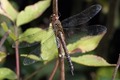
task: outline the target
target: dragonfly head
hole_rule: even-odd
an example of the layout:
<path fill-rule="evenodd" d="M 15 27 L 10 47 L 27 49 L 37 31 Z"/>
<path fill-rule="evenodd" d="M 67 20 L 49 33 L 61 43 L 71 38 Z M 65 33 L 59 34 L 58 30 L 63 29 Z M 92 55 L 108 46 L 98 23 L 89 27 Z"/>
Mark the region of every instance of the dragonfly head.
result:
<path fill-rule="evenodd" d="M 51 20 L 54 21 L 58 20 L 59 18 L 59 16 L 55 14 L 52 14 L 51 16 Z"/>

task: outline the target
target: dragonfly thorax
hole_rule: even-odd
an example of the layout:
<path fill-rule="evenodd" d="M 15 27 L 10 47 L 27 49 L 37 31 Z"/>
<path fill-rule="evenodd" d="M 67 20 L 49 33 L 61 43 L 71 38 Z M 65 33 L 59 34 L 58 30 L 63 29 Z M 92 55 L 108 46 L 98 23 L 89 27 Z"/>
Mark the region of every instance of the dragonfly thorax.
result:
<path fill-rule="evenodd" d="M 56 35 L 60 33 L 59 32 L 65 33 L 63 31 L 63 29 L 61 23 L 59 20 L 56 20 L 54 23 L 53 29 L 54 29 Z"/>

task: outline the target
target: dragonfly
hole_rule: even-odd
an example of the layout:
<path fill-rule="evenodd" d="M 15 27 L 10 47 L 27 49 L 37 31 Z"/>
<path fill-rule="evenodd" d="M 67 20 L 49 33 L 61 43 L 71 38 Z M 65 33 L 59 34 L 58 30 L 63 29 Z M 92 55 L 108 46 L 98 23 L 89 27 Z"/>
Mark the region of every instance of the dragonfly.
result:
<path fill-rule="evenodd" d="M 104 30 L 105 30 L 105 27 L 101 25 L 98 25 L 86 26 L 86 23 L 94 17 L 101 9 L 102 8 L 101 5 L 97 4 L 93 5 L 83 11 L 82 12 L 68 18 L 63 20 L 64 21 L 59 22 L 61 21 L 57 20 L 56 21 L 54 24 L 54 28 L 51 28 L 52 32 L 50 36 L 45 39 L 47 40 L 45 40 L 40 44 L 44 44 L 48 41 L 49 41 L 50 38 L 53 34 L 58 36 L 60 35 L 56 33 L 60 31 L 64 36 L 64 37 L 63 41 L 64 39 L 67 43 L 67 39 L 69 43 L 73 43 L 75 41 L 71 41 L 70 38 L 71 37 L 73 36 L 74 38 L 75 34 L 82 34 L 77 38 L 80 38 L 85 35 L 94 35 L 100 33 Z M 72 62 L 70 58 L 70 56 L 68 52 L 65 52 L 65 55 L 70 67 L 72 73 L 73 75 L 74 68 Z M 41 49 L 37 48 L 35 49 L 30 53 L 26 56 L 32 55 L 30 54 L 33 54 L 41 58 L 43 58 L 40 55 L 40 50 Z M 24 58 L 23 64 L 28 65 L 33 63 L 37 61 L 28 58 Z M 20 43 L 19 49 L 20 48 L 22 48 L 27 46 L 28 47 L 38 44 L 37 42 L 32 44 L 24 43 Z M 57 44 L 56 48 L 57 47 L 59 47 L 59 44 Z M 59 40 L 55 40 L 58 42 L 56 43 L 59 43 Z M 54 17 L 54 15 L 51 16 Z M 44 37 L 46 36 L 41 36 Z M 68 36 L 68 40 L 67 38 Z"/>

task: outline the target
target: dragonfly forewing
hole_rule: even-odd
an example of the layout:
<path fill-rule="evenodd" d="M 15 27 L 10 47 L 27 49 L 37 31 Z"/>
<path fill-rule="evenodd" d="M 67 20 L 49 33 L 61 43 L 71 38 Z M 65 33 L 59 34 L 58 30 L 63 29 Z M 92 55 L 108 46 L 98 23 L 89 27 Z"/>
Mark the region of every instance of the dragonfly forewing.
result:
<path fill-rule="evenodd" d="M 80 13 L 76 15 L 70 17 L 62 21 L 62 26 L 65 27 L 74 27 L 79 25 L 84 24 L 94 17 L 101 9 L 101 5 L 97 4 L 98 5 L 93 5 L 90 7 L 86 9 Z"/>

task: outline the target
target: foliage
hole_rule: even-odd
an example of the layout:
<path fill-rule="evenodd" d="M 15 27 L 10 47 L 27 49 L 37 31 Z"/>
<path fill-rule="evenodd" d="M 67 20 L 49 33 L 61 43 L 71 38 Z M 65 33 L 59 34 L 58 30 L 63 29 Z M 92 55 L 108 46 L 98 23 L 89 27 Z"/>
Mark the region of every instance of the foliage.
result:
<path fill-rule="evenodd" d="M 15 73 L 11 70 L 7 68 L 0 68 L 0 78 L 1 80 L 6 79 L 13 80 L 17 79 L 17 77 Z"/>
<path fill-rule="evenodd" d="M 42 61 L 45 63 L 49 62 L 54 59 L 58 57 L 58 53 L 56 44 L 55 43 L 55 37 L 52 30 L 51 25 L 50 26 L 48 29 L 36 28 L 30 28 L 28 29 L 23 33 L 19 35 L 19 42 L 27 41 L 25 42 L 32 43 L 37 42 L 41 44 L 40 50 L 41 50 L 39 54 L 40 57 L 36 56 L 37 55 L 32 54 L 29 56 L 25 55 L 27 54 L 23 52 L 21 55 L 21 57 L 27 57 L 34 60 L 42 62 L 40 61 Z M 14 27 L 21 28 L 21 26 L 30 22 L 34 20 L 43 14 L 44 12 L 50 5 L 51 0 L 47 0 L 39 1 L 36 3 L 32 5 L 26 6 L 25 9 L 19 12 L 12 6 L 8 0 L 0 0 L 0 1 L 2 5 L 0 5 L 0 14 L 5 16 L 9 19 L 10 19 L 13 24 L 15 24 L 11 26 L 14 28 Z M 68 49 L 71 54 L 72 55 L 76 55 L 72 53 L 79 53 L 77 54 L 84 53 L 94 50 L 98 45 L 101 39 L 102 39 L 106 32 L 106 30 L 103 30 L 100 34 L 99 32 L 95 35 L 86 35 L 80 38 L 76 41 L 73 43 L 69 43 L 67 46 Z M 114 65 L 107 63 L 102 57 L 95 55 L 85 54 L 77 56 L 71 57 L 72 61 L 76 63 L 81 65 L 98 67 L 99 66 L 114 66 Z M 9 69 L 5 68 L 1 68 L 0 70 L 0 74 L 2 71 L 4 74 L 5 75 L 1 74 L 0 79 L 16 79 L 16 76 L 14 72 Z M 2 23 L 1 24 L 2 28 L 6 33 L 9 29 L 10 31 L 9 37 L 15 42 L 17 40 L 18 40 L 14 33 L 9 27 L 9 25 L 4 22 Z M 34 70 L 39 67 L 40 64 L 43 66 L 44 65 L 40 63 L 33 65 L 29 68 Z M 29 70 L 26 69 L 25 66 L 22 66 L 24 70 L 22 70 L 23 73 L 26 77 L 25 73 L 30 74 L 29 73 Z M 1 61 L 7 56 L 0 55 L 0 61 Z M 75 40 L 77 36 L 76 34 L 76 36 L 71 38 L 71 40 Z M 5 73 L 5 71 L 8 71 L 8 73 Z M 0 54 L 3 53 L 5 52 L 0 52 Z M 94 30 L 97 31 L 97 30 L 98 29 Z M 9 6 L 9 10 L 8 8 Z M 12 45 L 12 42 L 11 43 Z M 28 70 L 28 73 L 27 72 Z"/>

